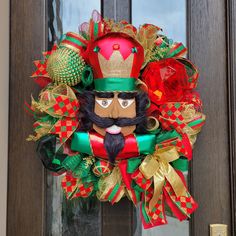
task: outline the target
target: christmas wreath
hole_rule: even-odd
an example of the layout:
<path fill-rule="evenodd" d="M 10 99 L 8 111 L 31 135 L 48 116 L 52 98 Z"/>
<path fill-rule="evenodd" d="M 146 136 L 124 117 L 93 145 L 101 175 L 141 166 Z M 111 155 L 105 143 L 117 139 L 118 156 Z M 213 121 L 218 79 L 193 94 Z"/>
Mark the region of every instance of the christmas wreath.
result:
<path fill-rule="evenodd" d="M 58 45 L 54 45 L 52 50 L 44 53 L 44 59 L 34 62 L 37 68 L 32 76 L 41 89 L 37 100 L 32 97 L 32 103 L 27 108 L 34 115 L 35 121 L 33 127 L 35 134 L 29 136 L 28 140 L 37 141 L 37 153 L 42 162 L 47 169 L 59 175 L 63 175 L 62 184 L 65 194 L 68 199 L 96 196 L 100 201 L 108 201 L 113 204 L 119 201 L 122 197 L 126 196 L 136 205 L 140 206 L 141 216 L 144 228 L 167 224 L 165 208 L 169 208 L 180 221 L 186 219 L 197 208 L 197 204 L 188 191 L 183 173 L 188 170 L 188 163 L 192 156 L 192 150 L 196 137 L 204 123 L 205 117 L 202 113 L 202 103 L 198 94 L 194 90 L 197 86 L 198 72 L 195 66 L 187 59 L 183 57 L 187 51 L 183 44 L 174 42 L 163 34 L 160 28 L 151 24 L 145 24 L 136 29 L 133 25 L 123 21 L 117 23 L 110 19 L 103 19 L 95 13 L 89 23 L 83 23 L 80 27 L 79 34 L 70 32 L 63 36 Z"/>

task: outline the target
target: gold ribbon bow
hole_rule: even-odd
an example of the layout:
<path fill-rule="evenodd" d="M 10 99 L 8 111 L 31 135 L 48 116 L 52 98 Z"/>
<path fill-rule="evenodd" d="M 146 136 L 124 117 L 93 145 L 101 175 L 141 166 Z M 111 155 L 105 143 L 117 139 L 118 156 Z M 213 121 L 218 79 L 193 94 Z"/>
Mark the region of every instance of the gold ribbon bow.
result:
<path fill-rule="evenodd" d="M 144 160 L 140 166 L 139 169 L 147 180 L 153 177 L 154 185 L 154 192 L 152 198 L 149 203 L 149 210 L 152 210 L 156 204 L 161 194 L 166 180 L 170 183 L 177 197 L 182 196 L 187 196 L 187 190 L 181 178 L 170 164 L 170 162 L 178 159 L 179 155 L 175 147 L 165 147 L 167 148 L 162 148 L 155 151 L 152 155 L 148 155 Z"/>

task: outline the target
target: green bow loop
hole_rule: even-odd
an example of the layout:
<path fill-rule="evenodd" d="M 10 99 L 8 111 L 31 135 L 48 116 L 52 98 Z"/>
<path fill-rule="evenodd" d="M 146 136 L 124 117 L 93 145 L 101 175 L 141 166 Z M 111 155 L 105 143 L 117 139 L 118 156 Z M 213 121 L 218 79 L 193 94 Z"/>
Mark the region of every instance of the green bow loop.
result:
<path fill-rule="evenodd" d="M 137 168 L 138 170 L 138 168 L 141 163 L 142 159 L 138 157 L 139 158 L 132 158 L 128 159 L 127 172 L 127 173 L 132 174 Z"/>
<path fill-rule="evenodd" d="M 79 93 L 81 93 L 86 90 L 89 86 L 93 84 L 93 80 L 94 81 L 92 68 L 90 66 L 86 65 L 83 70 L 82 72 L 81 79 L 81 83 L 76 84 L 73 88 L 74 89 Z"/>
<path fill-rule="evenodd" d="M 74 169 L 73 172 L 73 176 L 79 178 L 83 179 L 88 177 L 91 173 L 92 175 L 92 170 L 91 168 L 95 161 L 95 158 L 90 156 L 86 156 L 88 157 L 83 157 L 81 161 L 79 163 Z"/>
<path fill-rule="evenodd" d="M 173 167 L 174 168 L 183 172 L 188 171 L 189 162 L 188 159 L 184 158 L 185 157 L 180 157 L 180 158 L 172 162 L 171 164 Z"/>
<path fill-rule="evenodd" d="M 68 171 L 73 171 L 71 172 L 75 171 L 76 168 L 80 163 L 82 159 L 82 156 L 79 154 L 72 156 L 67 156 L 67 158 L 63 161 L 62 166 Z"/>
<path fill-rule="evenodd" d="M 158 134 L 158 136 L 156 136 L 156 144 L 162 143 L 164 141 L 178 137 L 181 137 L 180 133 L 179 135 L 177 131 L 173 130 L 170 131 L 164 131 Z"/>
<path fill-rule="evenodd" d="M 85 88 L 89 86 L 93 83 L 93 72 L 91 67 L 87 65 L 88 66 L 85 66 L 84 70 L 83 70 L 81 79 L 82 83 Z"/>

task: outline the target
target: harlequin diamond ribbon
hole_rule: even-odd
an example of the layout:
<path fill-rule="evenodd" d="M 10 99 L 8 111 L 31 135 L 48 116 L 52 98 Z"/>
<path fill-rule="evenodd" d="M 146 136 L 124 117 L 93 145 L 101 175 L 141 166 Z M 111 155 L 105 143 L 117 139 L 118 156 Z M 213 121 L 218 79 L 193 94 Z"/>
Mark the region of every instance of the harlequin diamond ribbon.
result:
<path fill-rule="evenodd" d="M 182 131 L 186 125 L 183 121 L 184 121 L 184 119 L 181 112 L 185 109 L 184 108 L 185 103 L 176 102 L 176 103 L 169 102 L 160 106 L 159 109 L 161 113 L 160 117 L 159 115 L 159 121 L 161 122 L 163 130 L 169 130 L 174 129 L 180 132 L 182 132 Z"/>
<path fill-rule="evenodd" d="M 159 197 L 152 210 L 149 209 L 149 202 L 153 195 L 153 188 L 151 188 L 143 194 L 143 197 L 142 202 L 140 206 L 141 210 L 142 221 L 145 229 L 148 228 L 159 225 L 162 225 L 167 223 L 165 212 L 164 203 L 164 199 L 165 197 L 163 193 L 163 189 Z"/>
<path fill-rule="evenodd" d="M 50 133 L 59 135 L 60 141 L 62 144 L 69 138 L 79 125 L 77 115 L 79 107 L 79 103 L 72 89 L 68 86 L 64 84 L 59 84 L 61 85 L 49 87 L 41 93 L 39 97 L 39 101 L 32 100 L 32 106 L 34 110 L 38 110 L 49 115 L 49 116 L 59 119 L 53 125 L 49 132 Z"/>
<path fill-rule="evenodd" d="M 198 205 L 191 196 L 187 190 L 186 196 L 176 196 L 175 192 L 168 181 L 166 181 L 160 195 L 153 208 L 151 210 L 149 203 L 152 198 L 153 194 L 153 187 L 149 188 L 143 195 L 142 203 L 141 203 L 140 207 L 142 219 L 143 224 L 145 229 L 160 225 L 166 224 L 167 223 L 165 211 L 165 207 L 164 203 L 166 202 L 168 206 L 173 213 L 179 220 L 183 220 L 190 216 L 191 213 L 195 211 Z M 181 179 L 185 178 L 178 172 Z"/>
<path fill-rule="evenodd" d="M 78 120 L 76 116 L 78 111 L 79 104 L 78 101 L 74 95 L 73 91 L 68 87 L 67 86 L 67 90 L 66 95 L 60 94 L 51 94 L 53 95 L 55 100 L 55 104 L 51 107 L 47 109 L 47 112 L 53 115 L 55 115 L 61 117 L 54 125 L 50 132 L 50 133 L 54 134 L 58 134 L 60 139 L 60 142 L 63 143 L 71 136 L 78 126 L 79 125 Z"/>
<path fill-rule="evenodd" d="M 80 178 L 76 178 L 71 175 L 72 174 L 67 173 L 62 180 L 61 184 L 63 189 L 64 189 L 67 199 L 71 199 L 79 197 L 81 197 L 85 198 L 91 195 L 92 191 L 93 193 L 94 186 L 92 182 L 87 183 L 83 183 Z"/>
<path fill-rule="evenodd" d="M 94 161 L 94 157 L 89 156 L 85 157 L 81 154 L 79 154 L 72 156 L 68 156 L 63 160 L 62 165 L 67 171 L 67 172 L 65 176 L 62 180 L 61 184 L 65 192 L 68 199 L 70 199 L 78 197 L 87 197 L 91 195 L 96 189 L 97 185 L 97 179 L 91 172 L 91 166 L 93 165 Z"/>
<path fill-rule="evenodd" d="M 183 134 L 187 134 L 192 144 L 194 143 L 196 138 L 196 134 L 200 132 L 201 128 L 205 122 L 205 115 L 195 109 L 194 104 L 184 103 L 180 102 L 174 103 L 169 103 L 171 102 L 163 104 L 159 108 L 159 109 L 161 113 L 159 116 L 159 120 L 161 124 L 163 129 L 168 130 L 175 130 L 180 133 Z"/>
<path fill-rule="evenodd" d="M 37 69 L 32 75 L 31 77 L 35 79 L 34 80 L 39 86 L 43 88 L 51 82 L 51 80 L 46 69 L 47 67 L 47 60 L 50 55 L 55 51 L 57 50 L 57 45 L 55 44 L 50 51 L 43 52 L 44 60 L 38 60 L 34 61 L 34 63 Z"/>
<path fill-rule="evenodd" d="M 183 220 L 190 216 L 191 213 L 195 211 L 198 206 L 198 205 L 188 191 L 187 191 L 185 196 L 177 196 L 174 191 L 173 188 L 169 182 L 166 182 L 165 184 L 164 191 L 165 199 L 167 203 L 173 212 L 179 220 Z"/>
<path fill-rule="evenodd" d="M 79 123 L 78 122 L 77 118 L 73 117 L 74 118 L 67 117 L 63 117 L 63 118 L 56 122 L 50 131 L 50 133 L 54 134 L 58 134 L 60 139 L 61 144 L 62 143 L 66 142 L 66 141 L 73 133 L 77 128 Z"/>

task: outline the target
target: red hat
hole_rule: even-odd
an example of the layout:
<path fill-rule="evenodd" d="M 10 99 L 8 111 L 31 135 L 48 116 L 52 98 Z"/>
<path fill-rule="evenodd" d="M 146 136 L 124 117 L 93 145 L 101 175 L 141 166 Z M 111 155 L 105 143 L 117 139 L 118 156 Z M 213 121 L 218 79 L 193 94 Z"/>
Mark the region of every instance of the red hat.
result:
<path fill-rule="evenodd" d="M 144 60 L 144 50 L 142 46 L 133 38 L 123 33 L 109 33 L 99 38 L 91 44 L 88 50 L 88 63 L 92 66 L 94 74 L 94 78 L 95 90 L 100 91 L 135 91 L 136 87 L 136 79 L 138 78 L 141 67 Z"/>

